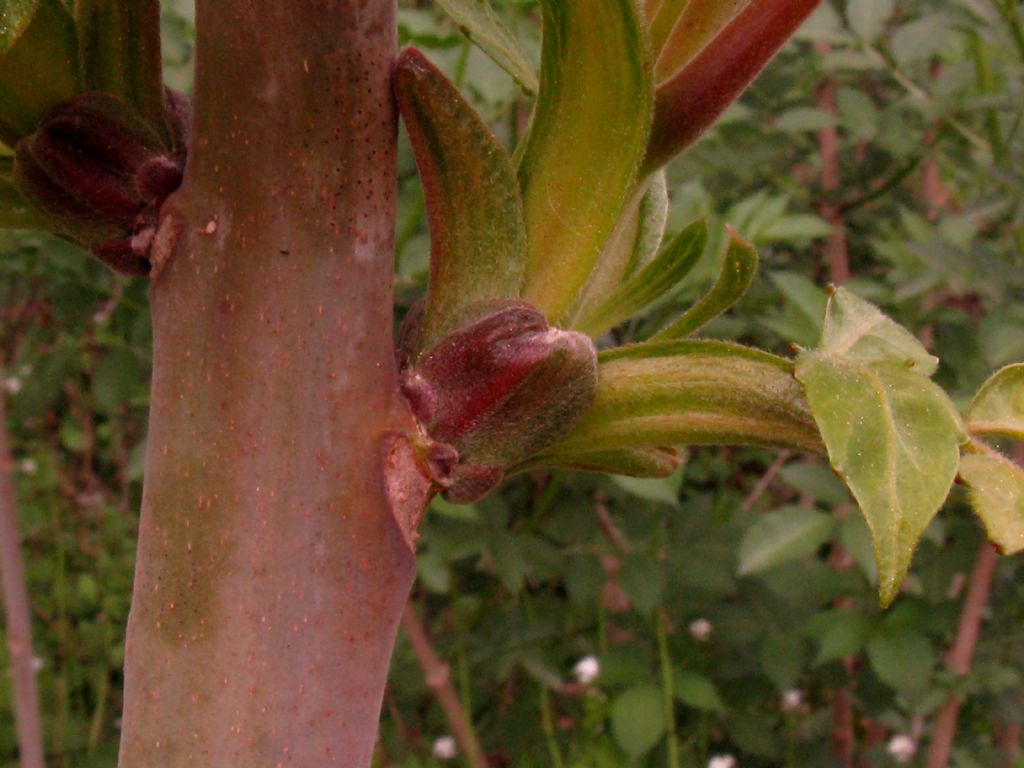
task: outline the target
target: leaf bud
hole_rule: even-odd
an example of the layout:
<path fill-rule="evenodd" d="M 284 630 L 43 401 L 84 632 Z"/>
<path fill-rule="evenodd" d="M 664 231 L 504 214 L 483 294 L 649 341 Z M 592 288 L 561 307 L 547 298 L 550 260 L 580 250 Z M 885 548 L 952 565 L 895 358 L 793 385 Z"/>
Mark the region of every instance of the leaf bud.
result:
<path fill-rule="evenodd" d="M 478 498 L 499 484 L 505 469 L 533 455 L 566 433 L 592 404 L 597 380 L 596 352 L 588 336 L 551 327 L 540 311 L 522 301 L 482 302 L 445 337 L 414 359 L 401 351 L 402 389 L 421 427 L 433 441 L 451 446 L 459 454 L 446 495 L 450 500 Z M 402 335 L 415 337 L 415 330 L 405 329 Z"/>

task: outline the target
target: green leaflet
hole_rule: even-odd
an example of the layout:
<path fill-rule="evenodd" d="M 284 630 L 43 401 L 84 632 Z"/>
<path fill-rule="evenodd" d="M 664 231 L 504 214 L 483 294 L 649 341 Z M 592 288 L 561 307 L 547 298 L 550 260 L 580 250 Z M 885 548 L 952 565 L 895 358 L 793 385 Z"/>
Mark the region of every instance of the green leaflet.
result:
<path fill-rule="evenodd" d="M 933 359 L 911 335 L 869 304 L 840 288 L 829 301 L 821 346 L 816 350 L 803 352 L 797 359 L 796 375 L 805 388 L 807 398 L 826 445 L 832 467 L 846 481 L 862 509 L 872 533 L 879 573 L 880 600 L 884 606 L 892 602 L 908 569 L 917 542 L 946 497 L 956 473 L 963 432 L 959 417 L 945 393 L 921 371 L 934 371 Z"/>
<path fill-rule="evenodd" d="M 757 252 L 753 245 L 742 238 L 730 228 L 728 246 L 718 280 L 704 297 L 671 324 L 654 335 L 651 340 L 656 341 L 683 338 L 695 332 L 735 304 L 747 291 L 756 273 L 758 262 Z"/>
<path fill-rule="evenodd" d="M 965 448 L 960 461 L 959 473 L 964 483 L 969 487 L 971 504 L 982 521 L 989 537 L 1004 554 L 1010 555 L 1024 550 L 1024 469 L 1000 453 L 976 441 L 972 441 Z"/>
<path fill-rule="evenodd" d="M 878 308 L 845 289 L 839 288 L 833 293 L 827 304 L 819 350 L 848 361 L 866 365 L 878 363 L 896 363 L 925 376 L 934 375 L 940 360 L 927 352 L 915 336 L 882 313 Z"/>
<path fill-rule="evenodd" d="M 42 119 L 52 108 L 72 97 L 77 89 L 77 48 L 73 20 L 60 0 L 0 0 L 0 84 L 0 139 L 12 148 L 19 139 L 31 134 Z"/>
<path fill-rule="evenodd" d="M 82 90 L 107 92 L 123 98 L 157 132 L 169 147 L 170 142 L 164 111 L 160 30 L 160 0 L 76 0 L 75 11 L 80 57 Z"/>
<path fill-rule="evenodd" d="M 798 382 L 793 378 L 789 361 L 760 351 L 725 342 L 691 340 L 630 345 L 599 355 L 598 388 L 594 405 L 565 438 L 545 453 L 561 456 L 588 452 L 686 444 L 743 444 L 792 447 L 812 451 L 822 451 L 816 427 Z"/>
<path fill-rule="evenodd" d="M 657 53 L 655 76 L 656 81 L 666 80 L 688 63 L 711 41 L 716 33 L 746 4 L 748 0 L 686 0 L 681 12 L 672 5 L 678 6 L 679 2 L 665 2 L 659 10 L 658 15 L 651 29 L 652 47 Z M 675 14 L 669 19 L 670 9 Z"/>
<path fill-rule="evenodd" d="M 489 0 L 438 0 L 438 4 L 445 12 L 476 45 L 504 70 L 529 94 L 535 94 L 539 86 L 537 76 L 532 63 L 515 38 L 494 11 Z"/>
<path fill-rule="evenodd" d="M 651 73 L 642 33 L 633 0 L 543 0 L 544 33 L 540 90 L 519 171 L 528 237 L 528 253 L 523 297 L 557 322 L 573 307 L 622 211 L 644 152 L 651 119 L 652 99 Z"/>
<path fill-rule="evenodd" d="M 595 337 L 645 308 L 666 292 L 677 285 L 692 269 L 702 256 L 707 240 L 707 226 L 705 221 L 700 220 L 684 228 L 658 255 L 653 261 L 623 283 L 599 305 L 588 312 L 573 324 L 573 328 Z"/>
<path fill-rule="evenodd" d="M 408 49 L 401 54 L 395 66 L 394 87 L 401 114 L 407 126 L 422 181 L 427 208 L 431 239 L 431 264 L 426 313 L 419 348 L 424 349 L 447 332 L 462 310 L 477 301 L 518 296 L 523 275 L 526 241 L 520 195 L 515 173 L 508 155 L 456 88 L 416 49 Z"/>
<path fill-rule="evenodd" d="M 985 435 L 1002 435 L 1024 441 L 1024 362 L 1004 367 L 986 381 L 976 395 L 966 412 L 967 428 L 972 434 Z"/>

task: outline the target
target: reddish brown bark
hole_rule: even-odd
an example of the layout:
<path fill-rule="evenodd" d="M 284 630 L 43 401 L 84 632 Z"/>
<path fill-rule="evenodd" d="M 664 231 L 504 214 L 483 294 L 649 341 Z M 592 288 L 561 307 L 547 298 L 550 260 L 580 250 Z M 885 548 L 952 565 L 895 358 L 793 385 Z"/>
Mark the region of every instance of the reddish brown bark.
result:
<path fill-rule="evenodd" d="M 370 761 L 389 658 L 414 569 L 408 525 L 397 522 L 387 500 L 415 490 L 400 473 L 386 480 L 385 469 L 406 459 L 389 435 L 412 428 L 397 385 L 390 334 L 396 124 L 388 80 L 395 44 L 394 0 L 200 0 L 197 6 L 197 76 L 192 149 L 182 189 L 165 205 L 154 251 L 154 370 L 146 474 L 135 587 L 127 641 L 125 706 L 120 764 L 123 768 L 193 768 L 205 766 L 365 766 Z"/>

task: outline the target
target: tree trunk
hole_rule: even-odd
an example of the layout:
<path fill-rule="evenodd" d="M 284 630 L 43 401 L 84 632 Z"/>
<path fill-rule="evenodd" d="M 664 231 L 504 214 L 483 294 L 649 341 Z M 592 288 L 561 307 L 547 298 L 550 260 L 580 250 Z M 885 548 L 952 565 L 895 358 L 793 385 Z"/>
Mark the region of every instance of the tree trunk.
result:
<path fill-rule="evenodd" d="M 153 279 L 154 370 L 146 475 L 134 597 L 128 631 L 121 768 L 350 767 L 369 765 L 393 641 L 414 572 L 414 555 L 388 503 L 385 475 L 387 433 L 412 426 L 396 385 L 391 333 L 396 121 L 388 82 L 394 49 L 394 0 L 199 0 L 195 121 L 185 184 L 163 209 Z"/>

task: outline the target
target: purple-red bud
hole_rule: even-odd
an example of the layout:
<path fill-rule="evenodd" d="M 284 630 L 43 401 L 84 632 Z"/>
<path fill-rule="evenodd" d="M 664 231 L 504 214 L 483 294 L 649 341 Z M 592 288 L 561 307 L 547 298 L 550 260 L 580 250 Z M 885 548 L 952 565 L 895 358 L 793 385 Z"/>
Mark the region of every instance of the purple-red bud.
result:
<path fill-rule="evenodd" d="M 419 423 L 433 441 L 454 447 L 459 458 L 445 497 L 462 500 L 483 495 L 499 483 L 505 469 L 531 456 L 561 437 L 590 408 L 596 387 L 596 352 L 588 336 L 551 327 L 539 310 L 521 301 L 483 303 L 454 331 L 414 359 L 403 352 L 402 388 Z M 406 329 L 406 336 L 415 336 L 415 330 Z"/>
<path fill-rule="evenodd" d="M 28 202 L 49 220 L 51 230 L 85 246 L 116 271 L 131 275 L 146 274 L 149 251 L 162 202 L 180 185 L 186 155 L 190 118 L 188 101 L 169 89 L 166 93 L 166 121 L 172 137 L 169 146 L 123 102 L 111 94 L 85 93 L 54 109 L 40 124 L 35 133 L 21 140 L 15 150 L 14 178 Z"/>

